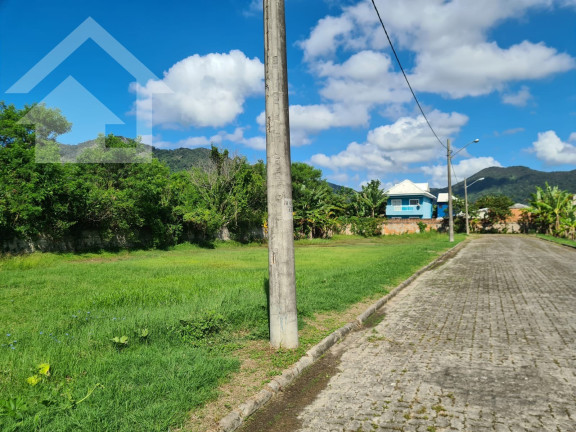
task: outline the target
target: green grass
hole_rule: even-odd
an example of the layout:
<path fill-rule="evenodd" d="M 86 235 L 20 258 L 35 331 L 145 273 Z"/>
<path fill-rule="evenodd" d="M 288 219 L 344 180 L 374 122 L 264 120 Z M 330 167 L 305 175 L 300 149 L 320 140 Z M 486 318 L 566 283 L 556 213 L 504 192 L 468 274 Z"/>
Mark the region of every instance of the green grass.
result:
<path fill-rule="evenodd" d="M 557 243 L 573 247 L 576 247 L 576 241 L 564 238 L 555 237 L 550 235 L 538 234 L 536 236 L 543 239 Z"/>
<path fill-rule="evenodd" d="M 266 293 L 267 267 L 266 246 L 225 244 L 208 249 L 183 244 L 169 251 L 144 251 L 77 255 L 38 254 L 0 259 L 0 430 L 77 431 L 165 431 L 184 422 L 187 412 L 215 397 L 217 385 L 240 366 L 233 351 L 243 339 L 268 338 Z M 427 234 L 366 239 L 351 237 L 296 242 L 296 257 L 298 311 L 300 319 L 321 312 L 340 311 L 363 299 L 380 296 L 451 246 L 445 235 Z M 50 376 L 38 374 L 38 366 L 41 362 L 50 364 Z M 41 381 L 33 386 L 27 383 L 27 378 L 36 375 Z M 297 355 L 286 353 L 286 362 L 295 361 Z M 111 341 L 124 336 L 128 338 L 127 344 Z"/>

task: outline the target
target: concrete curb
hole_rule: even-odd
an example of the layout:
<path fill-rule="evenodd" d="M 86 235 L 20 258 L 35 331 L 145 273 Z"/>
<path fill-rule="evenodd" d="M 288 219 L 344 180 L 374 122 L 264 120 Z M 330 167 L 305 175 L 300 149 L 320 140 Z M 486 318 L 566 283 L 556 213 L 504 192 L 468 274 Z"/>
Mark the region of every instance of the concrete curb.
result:
<path fill-rule="evenodd" d="M 576 249 L 576 246 L 567 244 L 560 243 L 546 238 L 543 238 L 535 236 L 533 237 L 541 240 L 561 246 L 568 247 L 566 248 Z"/>
<path fill-rule="evenodd" d="M 361 327 L 366 320 L 394 297 L 403 289 L 423 273 L 442 262 L 459 251 L 469 240 L 464 240 L 418 271 L 372 305 L 352 322 L 338 329 L 309 350 L 302 358 L 291 367 L 283 371 L 281 375 L 274 378 L 267 384 L 265 388 L 232 411 L 219 422 L 218 432 L 232 432 L 241 426 L 244 420 L 264 405 L 276 394 L 288 386 L 307 368 L 319 358 L 330 348 L 352 331 Z"/>

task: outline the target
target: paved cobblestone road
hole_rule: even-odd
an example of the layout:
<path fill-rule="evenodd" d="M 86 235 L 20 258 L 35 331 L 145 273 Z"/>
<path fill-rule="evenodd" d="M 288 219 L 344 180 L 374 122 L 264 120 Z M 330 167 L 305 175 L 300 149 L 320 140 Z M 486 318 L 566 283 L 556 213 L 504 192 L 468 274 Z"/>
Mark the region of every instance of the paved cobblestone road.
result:
<path fill-rule="evenodd" d="M 576 251 L 536 239 L 518 236 L 484 236 L 471 242 L 453 259 L 420 277 L 384 308 L 386 318 L 374 328 L 357 335 L 337 348 L 343 351 L 339 373 L 331 379 L 327 387 L 299 416 L 302 431 L 472 431 L 557 431 L 576 432 Z"/>
<path fill-rule="evenodd" d="M 456 431 L 484 432 L 547 431 L 576 432 L 576 250 L 524 236 L 486 235 L 471 241 L 453 259 L 421 276 L 384 307 L 385 318 L 373 328 L 357 332 L 332 349 L 332 354 L 342 356 L 337 371 L 316 398 L 299 413 L 293 430 L 310 432 L 329 431 L 405 431 L 427 432 Z"/>

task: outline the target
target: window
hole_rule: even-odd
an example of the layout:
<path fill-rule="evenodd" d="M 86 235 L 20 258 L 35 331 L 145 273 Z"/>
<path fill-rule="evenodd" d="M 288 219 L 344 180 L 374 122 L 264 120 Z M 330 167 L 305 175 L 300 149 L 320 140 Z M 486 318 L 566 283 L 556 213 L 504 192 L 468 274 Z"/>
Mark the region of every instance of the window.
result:
<path fill-rule="evenodd" d="M 392 199 L 391 201 L 391 205 L 394 206 L 401 206 L 402 204 L 402 200 L 400 199 Z"/>
<path fill-rule="evenodd" d="M 415 206 L 420 205 L 419 199 L 410 199 L 409 201 L 409 205 L 411 206 Z"/>

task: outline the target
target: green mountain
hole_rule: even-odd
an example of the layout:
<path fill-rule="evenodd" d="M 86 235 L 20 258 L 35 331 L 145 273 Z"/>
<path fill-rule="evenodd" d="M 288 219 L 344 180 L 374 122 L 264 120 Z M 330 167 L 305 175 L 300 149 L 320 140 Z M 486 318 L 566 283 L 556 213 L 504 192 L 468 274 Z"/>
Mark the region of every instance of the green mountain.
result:
<path fill-rule="evenodd" d="M 499 167 L 492 167 L 484 169 L 477 173 L 467 179 L 468 189 L 468 198 L 470 202 L 475 201 L 478 197 L 487 195 L 502 194 L 511 198 L 514 202 L 519 203 L 528 204 L 532 194 L 536 191 L 537 186 L 543 187 L 547 181 L 550 186 L 557 186 L 561 189 L 576 193 L 576 170 L 570 171 L 544 172 L 535 170 L 522 166 L 514 166 L 505 168 Z M 454 196 L 464 198 L 464 181 L 452 185 Z M 447 187 L 445 188 L 431 189 L 431 193 L 437 196 L 438 193 L 447 192 Z M 484 178 L 484 180 L 473 183 L 480 178 Z"/>
<path fill-rule="evenodd" d="M 174 172 L 189 169 L 202 163 L 210 158 L 210 149 L 204 148 L 197 148 L 193 149 L 181 148 L 171 150 L 152 147 L 152 153 L 154 157 L 163 162 Z M 83 150 L 95 147 L 97 144 L 97 140 L 90 140 L 76 145 L 72 145 L 60 144 L 60 154 L 63 161 L 68 162 L 74 161 L 78 155 L 82 153 Z M 128 144 L 134 140 L 119 136 L 118 137 L 121 141 Z"/>
<path fill-rule="evenodd" d="M 170 167 L 173 172 L 187 170 L 202 163 L 210 158 L 211 150 L 206 148 L 198 148 L 192 149 L 184 148 L 180 148 L 172 150 L 162 149 L 153 148 L 153 156 Z"/>

